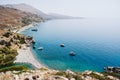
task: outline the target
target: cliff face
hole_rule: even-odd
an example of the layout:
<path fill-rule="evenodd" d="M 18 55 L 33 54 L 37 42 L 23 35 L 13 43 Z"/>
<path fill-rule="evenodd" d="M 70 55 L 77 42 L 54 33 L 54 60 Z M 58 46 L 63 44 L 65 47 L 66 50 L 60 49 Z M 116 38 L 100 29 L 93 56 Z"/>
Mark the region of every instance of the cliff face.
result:
<path fill-rule="evenodd" d="M 5 29 L 12 28 L 23 27 L 23 26 L 31 24 L 33 22 L 41 22 L 43 19 L 42 18 L 37 16 L 37 15 L 25 12 L 23 12 L 23 11 L 11 8 L 0 6 L 0 29 L 4 29 L 7 28 Z"/>

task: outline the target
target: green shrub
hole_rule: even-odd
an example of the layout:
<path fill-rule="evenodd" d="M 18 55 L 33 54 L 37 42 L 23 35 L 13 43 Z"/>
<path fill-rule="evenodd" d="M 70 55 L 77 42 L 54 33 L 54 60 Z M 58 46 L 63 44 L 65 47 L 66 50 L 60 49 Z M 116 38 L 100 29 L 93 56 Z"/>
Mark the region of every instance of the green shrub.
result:
<path fill-rule="evenodd" d="M 106 77 L 107 75 L 114 76 L 115 77 L 120 78 L 120 74 L 116 73 L 112 73 L 106 72 L 102 72 L 102 75 L 103 73 Z"/>
<path fill-rule="evenodd" d="M 7 47 L 2 47 L 4 48 L 0 48 L 0 66 L 3 66 L 12 64 L 14 62 L 15 58 L 16 57 L 18 53 L 17 54 L 17 50 L 11 49 Z"/>
<path fill-rule="evenodd" d="M 75 78 L 75 80 L 83 80 L 81 77 L 81 73 L 77 72 L 76 71 L 74 76 L 73 74 L 73 78 Z"/>
<path fill-rule="evenodd" d="M 22 21 L 23 24 L 28 25 L 29 25 L 31 21 L 27 16 L 23 18 Z"/>
<path fill-rule="evenodd" d="M 54 75 L 64 76 L 67 74 L 63 71 L 59 71 L 61 72 L 58 72 Z"/>
<path fill-rule="evenodd" d="M 49 69 L 46 68 L 40 68 L 39 70 L 45 71 Z"/>
<path fill-rule="evenodd" d="M 6 37 L 7 37 L 8 39 L 11 34 L 10 32 L 6 32 L 6 33 L 2 35 Z"/>
<path fill-rule="evenodd" d="M 20 39 L 20 44 L 24 44 L 25 43 L 25 39 L 26 38 L 22 37 Z"/>
<path fill-rule="evenodd" d="M 21 65 L 22 66 L 13 66 L 0 69 L 0 72 L 13 71 L 20 71 L 27 70 L 29 69 L 25 66 Z"/>
<path fill-rule="evenodd" d="M 107 80 L 105 78 L 94 73 L 92 73 L 89 75 L 93 78 L 95 78 L 101 80 Z"/>

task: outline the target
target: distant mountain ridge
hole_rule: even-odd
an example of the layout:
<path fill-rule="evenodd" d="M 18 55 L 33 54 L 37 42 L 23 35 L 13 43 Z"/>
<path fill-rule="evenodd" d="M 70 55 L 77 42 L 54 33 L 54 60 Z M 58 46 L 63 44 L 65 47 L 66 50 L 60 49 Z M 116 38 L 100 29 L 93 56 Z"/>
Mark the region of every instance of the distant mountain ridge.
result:
<path fill-rule="evenodd" d="M 78 18 L 76 17 L 69 16 L 57 14 L 56 13 L 52 14 L 47 14 L 31 6 L 27 4 L 21 3 L 23 4 L 8 4 L 3 6 L 13 8 L 27 12 L 29 12 L 33 14 L 37 14 L 37 15 L 42 17 L 44 20 L 55 19 L 65 19 Z"/>
<path fill-rule="evenodd" d="M 83 18 L 81 17 L 74 17 L 61 14 L 53 13 L 48 14 L 53 17 L 51 18 L 58 19 L 74 19 Z"/>

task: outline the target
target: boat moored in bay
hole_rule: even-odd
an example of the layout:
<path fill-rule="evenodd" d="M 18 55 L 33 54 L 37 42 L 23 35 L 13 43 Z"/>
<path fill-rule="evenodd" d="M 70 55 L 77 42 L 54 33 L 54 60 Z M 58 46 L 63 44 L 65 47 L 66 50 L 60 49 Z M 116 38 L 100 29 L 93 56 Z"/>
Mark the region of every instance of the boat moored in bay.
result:
<path fill-rule="evenodd" d="M 72 50 L 69 54 L 71 56 L 75 56 L 75 54 Z"/>
<path fill-rule="evenodd" d="M 65 47 L 65 45 L 64 44 L 60 44 L 60 47 Z"/>
<path fill-rule="evenodd" d="M 32 29 L 32 31 L 38 31 L 38 29 Z"/>
<path fill-rule="evenodd" d="M 39 47 L 38 50 L 43 50 L 43 47 Z"/>

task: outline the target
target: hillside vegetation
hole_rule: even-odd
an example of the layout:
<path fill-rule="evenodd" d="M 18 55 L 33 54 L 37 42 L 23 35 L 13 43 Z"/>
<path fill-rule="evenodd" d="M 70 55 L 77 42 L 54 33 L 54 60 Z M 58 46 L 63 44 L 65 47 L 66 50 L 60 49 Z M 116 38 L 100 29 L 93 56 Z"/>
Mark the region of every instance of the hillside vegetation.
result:
<path fill-rule="evenodd" d="M 5 66 L 13 64 L 13 63 L 16 58 L 17 54 L 18 54 L 17 49 L 21 48 L 21 45 L 26 43 L 25 40 L 26 37 L 23 35 L 17 34 L 12 32 L 1 30 L 0 31 L 0 67 L 3 66 Z"/>
<path fill-rule="evenodd" d="M 35 22 L 39 22 L 43 21 L 43 19 L 34 14 L 28 13 L 15 9 L 6 7 L 0 6 L 0 67 L 3 66 L 5 66 L 12 65 L 14 61 L 15 60 L 18 53 L 17 54 L 17 49 L 22 47 L 20 46 L 23 44 L 25 44 L 25 38 L 27 38 L 23 35 L 18 34 L 13 32 L 11 32 L 11 30 L 15 30 L 27 25 L 28 25 Z M 10 67 L 10 69 L 12 68 L 14 67 Z"/>
<path fill-rule="evenodd" d="M 16 55 L 18 54 L 17 51 L 18 50 L 7 48 L 8 47 L 4 47 L 0 48 L 0 66 L 3 66 L 12 64 L 15 59 Z"/>

